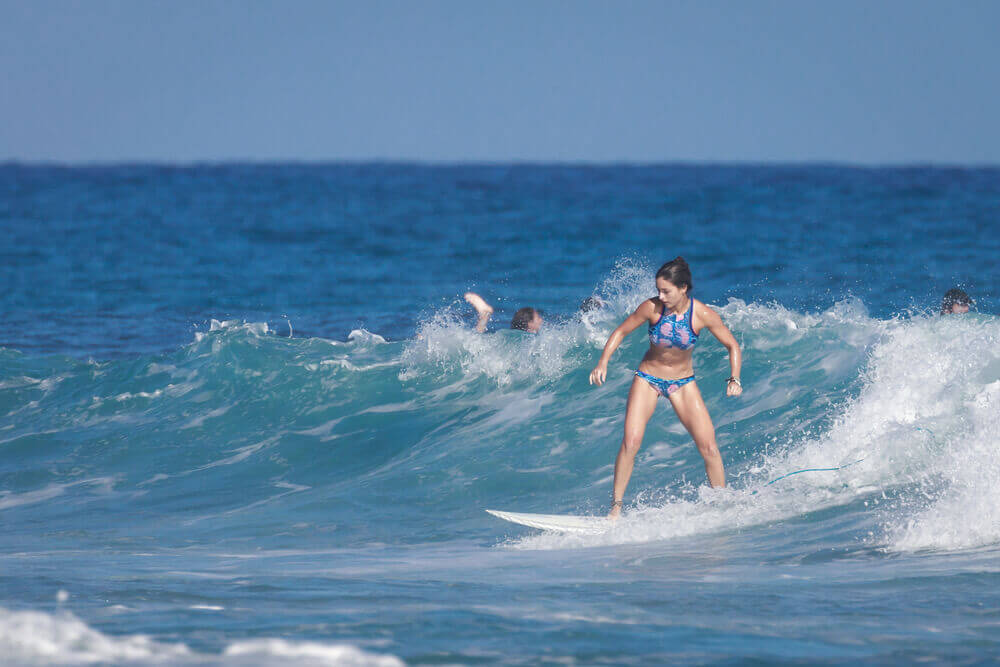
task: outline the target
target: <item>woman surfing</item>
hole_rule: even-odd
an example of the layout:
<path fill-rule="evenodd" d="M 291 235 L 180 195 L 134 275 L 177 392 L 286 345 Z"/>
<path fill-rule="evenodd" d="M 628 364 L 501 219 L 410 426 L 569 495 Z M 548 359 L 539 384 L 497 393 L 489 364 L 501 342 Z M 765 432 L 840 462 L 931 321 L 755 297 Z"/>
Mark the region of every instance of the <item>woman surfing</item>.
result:
<path fill-rule="evenodd" d="M 608 361 L 625 337 L 646 322 L 651 345 L 638 367 L 628 395 L 623 439 L 615 462 L 613 500 L 609 518 L 620 516 L 625 491 L 632 473 L 635 457 L 640 447 L 646 427 L 654 411 L 658 397 L 667 396 L 681 422 L 692 436 L 704 461 L 709 482 L 712 487 L 725 487 L 724 468 L 715 437 L 714 427 L 695 380 L 692 363 L 693 349 L 703 328 L 707 328 L 729 351 L 731 374 L 727 381 L 727 396 L 739 396 L 743 390 L 740 382 L 741 352 L 737 341 L 715 311 L 691 297 L 692 279 L 688 264 L 681 256 L 660 267 L 655 278 L 658 296 L 645 301 L 611 333 L 606 343 L 600 360 L 590 375 L 590 384 L 602 385 L 606 379 Z"/>

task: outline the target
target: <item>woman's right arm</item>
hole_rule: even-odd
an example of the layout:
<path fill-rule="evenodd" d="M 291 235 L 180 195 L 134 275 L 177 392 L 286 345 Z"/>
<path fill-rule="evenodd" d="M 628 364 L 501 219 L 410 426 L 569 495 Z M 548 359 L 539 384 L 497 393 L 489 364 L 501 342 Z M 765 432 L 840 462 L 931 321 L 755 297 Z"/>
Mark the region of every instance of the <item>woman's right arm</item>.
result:
<path fill-rule="evenodd" d="M 655 310 L 653 300 L 649 299 L 644 302 L 612 332 L 606 343 L 601 357 L 597 365 L 590 374 L 590 384 L 602 385 L 606 379 L 607 365 L 612 355 L 626 336 L 630 334 L 645 322 L 651 320 Z"/>
<path fill-rule="evenodd" d="M 464 296 L 465 300 L 472 305 L 477 312 L 478 318 L 476 327 L 476 331 L 483 334 L 486 330 L 489 319 L 495 310 L 479 295 L 472 292 L 467 292 Z"/>

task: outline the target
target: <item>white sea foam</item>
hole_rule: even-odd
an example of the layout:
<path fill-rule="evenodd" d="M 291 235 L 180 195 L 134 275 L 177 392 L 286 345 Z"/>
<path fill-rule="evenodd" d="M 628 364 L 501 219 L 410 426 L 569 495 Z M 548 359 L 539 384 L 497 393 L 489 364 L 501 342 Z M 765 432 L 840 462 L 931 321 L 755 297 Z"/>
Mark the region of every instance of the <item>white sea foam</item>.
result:
<path fill-rule="evenodd" d="M 360 366 L 353 363 L 346 357 L 334 359 L 324 359 L 317 363 L 312 362 L 303 364 L 304 369 L 314 372 L 334 367 L 354 372 L 363 372 L 380 368 L 398 366 L 399 362 L 395 360 L 374 363 Z"/>
<path fill-rule="evenodd" d="M 350 645 L 336 645 L 313 642 L 292 642 L 281 639 L 261 639 L 236 642 L 226 648 L 224 656 L 235 658 L 244 665 L 247 661 L 258 660 L 269 664 L 278 662 L 311 665 L 336 665 L 340 667 L 399 667 L 405 663 L 393 656 L 377 655 L 362 651 Z"/>
<path fill-rule="evenodd" d="M 0 382 L 0 390 L 2 390 L 39 385 L 44 380 L 34 378 L 27 376 L 18 376 L 9 378 Z"/>
<path fill-rule="evenodd" d="M 225 405 L 209 411 L 194 418 L 179 428 L 184 429 L 189 429 L 203 426 L 205 421 L 221 416 L 228 412 L 234 406 L 232 404 L 228 405 Z"/>
<path fill-rule="evenodd" d="M 225 465 L 232 465 L 248 458 L 259 451 L 272 445 L 280 439 L 273 436 L 262 441 L 251 444 L 240 448 L 236 448 L 231 456 L 200 466 L 189 472 L 198 472 Z"/>
<path fill-rule="evenodd" d="M 797 516 L 810 511 L 843 504 L 855 497 L 855 493 L 841 483 L 837 489 L 836 478 L 826 477 L 825 484 L 799 490 L 792 494 L 769 490 L 755 494 L 754 490 L 714 489 L 704 486 L 663 500 L 658 493 L 640 492 L 633 507 L 605 533 L 592 535 L 558 534 L 550 533 L 531 536 L 512 542 L 507 546 L 517 549 L 557 549 L 647 542 L 746 529 Z"/>
<path fill-rule="evenodd" d="M 327 421 L 324 423 L 310 429 L 295 431 L 298 434 L 307 435 L 319 438 L 320 441 L 327 441 L 339 438 L 342 434 L 335 434 L 334 429 L 346 417 L 339 417 Z"/>
<path fill-rule="evenodd" d="M 157 664 L 182 665 L 289 665 L 356 667 L 399 667 L 404 663 L 394 656 L 374 654 L 346 644 L 264 638 L 231 642 L 219 655 L 192 651 L 186 644 L 156 641 L 144 635 L 111 636 L 94 629 L 71 613 L 63 611 L 53 614 L 37 611 L 14 611 L 0 607 L 0 655 L 4 664 L 15 665 Z M 217 612 L 221 607 L 200 604 L 197 609 Z"/>
<path fill-rule="evenodd" d="M 598 297 L 606 304 L 606 308 L 590 311 L 588 319 L 602 320 L 601 314 L 614 316 L 632 312 L 646 299 L 656 295 L 655 280 L 655 268 L 646 262 L 631 258 L 624 258 L 617 261 L 614 267 L 595 292 L 594 296 Z"/>
<path fill-rule="evenodd" d="M 740 340 L 744 350 L 761 352 L 787 347 L 810 336 L 825 341 L 835 340 L 854 349 L 862 350 L 871 344 L 885 330 L 886 322 L 870 318 L 864 305 L 859 299 L 849 298 L 836 303 L 828 310 L 818 313 L 803 313 L 792 311 L 777 303 L 764 304 L 748 303 L 739 299 L 730 298 L 726 305 L 715 308 Z"/>
<path fill-rule="evenodd" d="M 938 455 L 939 464 L 932 470 L 940 481 L 937 492 L 930 484 L 931 502 L 916 503 L 917 509 L 903 523 L 886 522 L 891 549 L 903 551 L 930 549 L 962 549 L 1000 543 L 1000 447 L 996 438 L 1000 430 L 1000 379 L 987 385 L 977 394 L 964 402 L 962 420 Z"/>
<path fill-rule="evenodd" d="M 125 392 L 114 397 L 114 400 L 121 402 L 127 401 L 136 398 L 140 398 L 151 399 L 160 397 L 164 391 L 163 389 L 158 389 L 152 392 L 142 392 L 142 391 L 133 393 L 129 392 Z"/>
<path fill-rule="evenodd" d="M 113 400 L 120 402 L 127 402 L 136 399 L 157 399 L 165 395 L 171 398 L 181 397 L 202 386 L 204 382 L 184 382 L 176 384 L 169 384 L 159 389 L 149 392 L 142 391 L 136 392 L 124 392 L 113 397 Z M 102 406 L 105 401 L 96 395 L 92 400 L 91 408 L 96 408 Z M 197 374 L 193 372 L 188 374 L 188 377 L 192 377 Z"/>
<path fill-rule="evenodd" d="M 110 477 L 99 477 L 58 484 L 50 484 L 40 489 L 19 493 L 15 493 L 5 490 L 0 490 L 0 510 L 8 509 L 19 506 L 44 502 L 63 495 L 68 489 L 79 486 L 87 486 L 94 487 L 98 493 L 105 494 L 111 493 L 114 485 L 114 479 Z"/>
<path fill-rule="evenodd" d="M 373 345 L 386 344 L 386 340 L 381 336 L 363 329 L 357 329 L 350 332 L 348 336 L 348 341 L 358 344 L 364 344 Z"/>
<path fill-rule="evenodd" d="M 195 342 L 199 342 L 205 338 L 208 333 L 229 330 L 241 330 L 256 336 L 262 336 L 267 334 L 270 330 L 267 322 L 249 322 L 238 320 L 226 320 L 222 321 L 211 318 L 208 332 L 195 332 Z"/>
<path fill-rule="evenodd" d="M 142 634 L 116 638 L 95 630 L 73 615 L 65 612 L 54 615 L 36 611 L 10 611 L 0 607 L 0 653 L 9 664 L 31 665 L 36 664 L 87 664 L 117 662 L 139 663 L 144 662 L 161 664 L 190 659 L 193 655 L 186 645 L 155 642 Z"/>

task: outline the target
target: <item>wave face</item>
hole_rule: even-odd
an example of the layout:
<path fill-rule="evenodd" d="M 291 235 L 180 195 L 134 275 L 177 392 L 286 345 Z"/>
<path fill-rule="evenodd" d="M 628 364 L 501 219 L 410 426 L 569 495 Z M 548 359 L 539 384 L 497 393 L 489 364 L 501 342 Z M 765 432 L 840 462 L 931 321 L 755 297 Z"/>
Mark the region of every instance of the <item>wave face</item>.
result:
<path fill-rule="evenodd" d="M 0 358 L 0 661 L 18 664 L 288 664 L 441 664 L 804 662 L 981 662 L 995 657 L 1000 543 L 1000 321 L 995 315 L 995 253 L 996 171 L 702 168 L 270 168 L 49 170 L 0 167 L 4 219 L 13 231 L 0 302 L 8 314 Z M 661 401 L 644 437 L 622 520 L 600 536 L 561 536 L 503 523 L 482 510 L 599 514 L 607 511 L 628 386 L 648 343 L 639 331 L 620 346 L 602 388 L 587 382 L 607 335 L 650 293 L 654 268 L 681 251 L 696 268 L 696 296 L 715 306 L 744 348 L 744 394 L 725 398 L 726 350 L 705 333 L 694 356 L 697 379 L 716 427 L 730 488 L 708 490 L 701 458 L 667 403 Z M 976 313 L 940 318 L 929 308 L 963 275 L 977 276 Z M 480 290 L 498 310 L 488 333 L 475 333 L 463 291 Z M 513 309 L 528 302 L 546 311 L 538 336 L 506 329 Z M 583 314 L 573 309 L 589 293 L 606 306 Z"/>
<path fill-rule="evenodd" d="M 67 544 L 147 535 L 159 542 L 182 544 L 193 536 L 221 541 L 270 534 L 294 517 L 293 529 L 265 539 L 276 543 L 421 542 L 482 536 L 482 507 L 551 512 L 601 512 L 609 492 L 613 458 L 622 431 L 624 398 L 645 342 L 635 335 L 620 348 L 604 388 L 590 387 L 586 378 L 611 328 L 645 296 L 634 267 L 624 267 L 603 286 L 607 308 L 550 325 L 538 336 L 509 331 L 478 335 L 448 307 L 427 320 L 412 341 L 393 342 L 359 329 L 346 342 L 281 337 L 262 324 L 219 322 L 174 353 L 100 363 L 3 351 L 0 408 L 6 415 L 0 463 L 7 472 L 0 502 L 8 531 L 29 542 L 38 536 L 33 523 L 46 521 L 46 542 L 66 533 Z M 866 527 L 864 542 L 892 550 L 959 549 L 1000 542 L 995 485 L 1000 458 L 992 444 L 1000 392 L 999 322 L 990 316 L 872 320 L 859 301 L 846 301 L 823 313 L 809 314 L 734 300 L 717 308 L 745 347 L 745 394 L 738 400 L 722 396 L 728 363 L 724 348 L 712 339 L 698 350 L 697 373 L 725 455 L 732 491 L 706 492 L 701 459 L 665 401 L 650 424 L 631 487 L 634 511 L 605 536 L 589 538 L 543 536 L 516 542 L 522 547 L 638 542 L 762 525 L 829 508 L 871 507 L 851 519 Z M 847 466 L 841 470 L 798 474 L 768 485 L 769 480 L 802 469 Z M 326 536 L 315 528 L 333 525 L 337 528 Z"/>

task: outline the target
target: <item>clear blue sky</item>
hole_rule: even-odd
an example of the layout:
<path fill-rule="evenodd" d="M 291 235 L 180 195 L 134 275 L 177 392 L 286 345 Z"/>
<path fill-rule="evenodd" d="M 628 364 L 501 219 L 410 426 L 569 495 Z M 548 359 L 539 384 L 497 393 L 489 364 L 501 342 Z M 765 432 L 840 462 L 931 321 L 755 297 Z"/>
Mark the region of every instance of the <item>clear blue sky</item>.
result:
<path fill-rule="evenodd" d="M 1000 2 L 853 1 L 529 2 L 457 0 L 328 2 L 205 0 L 195 2 L 0 0 L 0 160 L 84 162 L 131 161 L 412 159 L 430 161 L 835 161 L 857 163 L 1000 163 Z"/>

